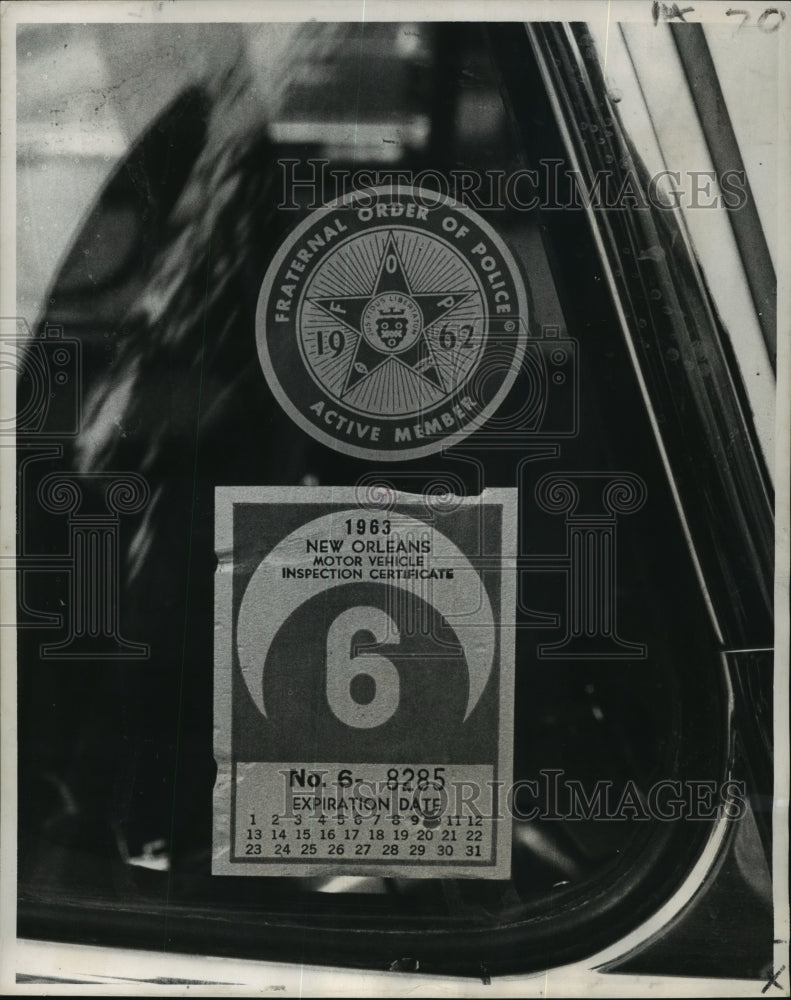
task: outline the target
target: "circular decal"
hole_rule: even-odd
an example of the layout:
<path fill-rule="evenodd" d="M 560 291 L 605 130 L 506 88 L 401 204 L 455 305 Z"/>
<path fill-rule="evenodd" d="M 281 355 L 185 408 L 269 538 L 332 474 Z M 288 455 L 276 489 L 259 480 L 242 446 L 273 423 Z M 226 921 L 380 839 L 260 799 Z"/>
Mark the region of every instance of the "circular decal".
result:
<path fill-rule="evenodd" d="M 510 390 L 524 356 L 527 333 L 527 296 L 515 262 L 499 236 L 476 213 L 430 191 L 409 187 L 381 187 L 350 195 L 309 215 L 281 247 L 264 277 L 256 314 L 257 347 L 264 374 L 277 400 L 301 428 L 326 445 L 350 455 L 373 460 L 403 460 L 433 453 L 473 432 L 491 416 Z"/>

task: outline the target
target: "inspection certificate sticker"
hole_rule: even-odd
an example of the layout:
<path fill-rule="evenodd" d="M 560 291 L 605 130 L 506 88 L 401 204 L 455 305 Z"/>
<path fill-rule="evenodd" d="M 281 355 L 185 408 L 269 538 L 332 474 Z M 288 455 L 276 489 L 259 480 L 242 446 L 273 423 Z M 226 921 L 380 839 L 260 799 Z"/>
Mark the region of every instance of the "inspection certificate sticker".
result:
<path fill-rule="evenodd" d="M 505 799 L 512 777 L 516 523 L 517 490 L 488 490 L 476 497 L 416 495 L 382 489 L 301 487 L 217 487 L 216 494 L 215 665 L 215 753 L 218 769 L 214 798 L 213 875 L 317 875 L 337 872 L 387 876 L 507 878 L 510 874 L 511 828 Z"/>
<path fill-rule="evenodd" d="M 501 405 L 520 368 L 527 342 L 527 295 L 517 264 L 500 237 L 477 213 L 436 193 L 408 186 L 382 187 L 354 193 L 312 213 L 284 242 L 264 276 L 256 314 L 257 349 L 264 374 L 278 402 L 303 430 L 334 449 L 362 458 L 389 460 L 410 459 L 440 450 L 481 426 Z"/>

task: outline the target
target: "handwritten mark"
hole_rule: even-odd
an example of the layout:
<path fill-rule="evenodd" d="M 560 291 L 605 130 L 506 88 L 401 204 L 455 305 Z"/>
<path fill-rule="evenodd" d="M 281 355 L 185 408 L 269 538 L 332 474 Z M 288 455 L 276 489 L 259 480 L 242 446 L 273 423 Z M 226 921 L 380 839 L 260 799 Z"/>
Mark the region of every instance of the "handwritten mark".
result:
<path fill-rule="evenodd" d="M 657 0 L 652 3 L 652 14 L 654 25 L 657 25 L 661 15 L 662 20 L 670 20 L 677 18 L 682 22 L 687 23 L 684 17 L 685 14 L 694 12 L 695 8 L 691 6 L 680 9 L 676 3 L 668 4 Z"/>
<path fill-rule="evenodd" d="M 776 972 L 770 973 L 766 983 L 761 992 L 762 994 L 766 994 L 771 986 L 775 986 L 782 991 L 783 987 L 779 984 L 778 979 L 782 972 L 785 971 L 785 964 Z"/>
<path fill-rule="evenodd" d="M 765 34 L 773 33 L 778 30 L 785 19 L 786 15 L 785 11 L 774 8 L 766 8 L 758 18 L 755 25 Z M 729 17 L 739 15 L 742 19 L 738 26 L 737 31 L 742 29 L 752 19 L 749 10 L 728 8 L 725 13 Z M 776 16 L 778 20 L 770 21 L 771 16 Z"/>

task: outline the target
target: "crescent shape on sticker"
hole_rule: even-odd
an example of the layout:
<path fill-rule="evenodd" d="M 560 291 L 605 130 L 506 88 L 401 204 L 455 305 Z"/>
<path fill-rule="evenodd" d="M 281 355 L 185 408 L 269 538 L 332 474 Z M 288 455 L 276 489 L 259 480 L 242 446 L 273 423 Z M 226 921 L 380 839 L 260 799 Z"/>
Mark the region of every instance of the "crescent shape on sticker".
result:
<path fill-rule="evenodd" d="M 266 717 L 263 678 L 268 653 L 279 629 L 298 607 L 327 588 L 327 581 L 311 577 L 283 579 L 281 569 L 285 566 L 311 566 L 315 554 L 307 552 L 307 540 L 329 538 L 343 530 L 345 519 L 350 514 L 369 523 L 381 517 L 381 512 L 350 508 L 323 516 L 298 528 L 278 543 L 261 562 L 250 579 L 241 602 L 237 625 L 237 651 L 244 682 L 258 710 Z M 400 535 L 417 538 L 431 534 L 431 568 L 452 568 L 454 573 L 439 580 L 412 578 L 388 580 L 387 584 L 428 600 L 453 628 L 463 649 L 468 669 L 468 698 L 464 721 L 469 717 L 486 688 L 494 663 L 495 635 L 492 608 L 480 574 L 456 544 L 431 525 L 401 513 L 389 514 L 393 524 L 393 537 Z"/>

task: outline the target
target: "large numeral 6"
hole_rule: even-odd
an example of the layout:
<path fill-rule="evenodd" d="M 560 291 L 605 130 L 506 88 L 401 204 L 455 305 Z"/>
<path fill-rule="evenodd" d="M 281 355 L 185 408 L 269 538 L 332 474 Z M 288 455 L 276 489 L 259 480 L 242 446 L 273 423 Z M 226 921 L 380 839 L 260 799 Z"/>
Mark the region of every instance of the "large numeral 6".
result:
<path fill-rule="evenodd" d="M 327 699 L 332 711 L 341 722 L 354 728 L 374 728 L 387 722 L 397 710 L 400 694 L 400 680 L 398 670 L 389 659 L 377 653 L 362 653 L 357 656 L 352 656 L 352 643 L 356 634 L 363 630 L 372 633 L 376 642 L 400 638 L 396 623 L 383 610 L 370 606 L 359 606 L 343 611 L 330 625 L 327 637 Z M 360 675 L 367 675 L 374 680 L 375 692 L 373 699 L 366 704 L 361 704 L 352 697 L 351 689 L 352 681 Z"/>

